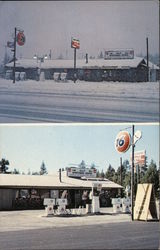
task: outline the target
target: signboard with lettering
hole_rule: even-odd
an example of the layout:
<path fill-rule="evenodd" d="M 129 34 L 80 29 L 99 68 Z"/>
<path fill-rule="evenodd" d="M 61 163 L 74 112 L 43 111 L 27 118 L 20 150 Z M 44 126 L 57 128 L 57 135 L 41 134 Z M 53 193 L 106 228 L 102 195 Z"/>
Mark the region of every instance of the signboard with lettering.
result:
<path fill-rule="evenodd" d="M 70 177 L 80 178 L 83 177 L 90 178 L 88 177 L 92 178 L 95 178 L 96 176 L 97 170 L 94 168 L 87 168 L 73 167 L 69 167 L 65 170 L 67 171 L 67 176 Z"/>
<path fill-rule="evenodd" d="M 144 221 L 151 220 L 158 220 L 156 207 L 154 190 L 153 189 L 153 184 L 147 183 L 143 184 L 138 184 L 137 192 L 136 197 L 134 211 L 134 220 L 146 220 Z"/>
<path fill-rule="evenodd" d="M 136 165 L 141 166 L 145 166 L 146 164 L 146 151 L 144 150 L 140 150 L 142 151 L 135 151 L 134 154 L 134 163 L 135 167 Z M 130 162 L 132 162 L 132 155 L 130 155 Z"/>
<path fill-rule="evenodd" d="M 109 50 L 105 51 L 104 55 L 104 59 L 108 59 L 106 60 L 113 59 L 133 59 L 134 57 L 134 50 L 132 49 L 119 49 L 114 50 Z"/>

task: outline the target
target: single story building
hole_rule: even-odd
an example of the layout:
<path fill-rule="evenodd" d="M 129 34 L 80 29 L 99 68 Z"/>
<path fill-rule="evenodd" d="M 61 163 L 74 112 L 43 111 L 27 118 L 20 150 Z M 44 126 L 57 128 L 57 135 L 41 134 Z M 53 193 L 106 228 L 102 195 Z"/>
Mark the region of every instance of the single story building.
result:
<path fill-rule="evenodd" d="M 137 82 L 144 82 L 148 81 L 148 73 L 146 60 L 143 58 L 137 57 L 129 59 L 112 59 L 108 60 L 103 58 L 101 59 L 88 59 L 90 60 L 80 59 L 82 60 L 77 59 L 76 64 L 76 75 L 77 79 L 87 81 L 102 81 Z M 67 60 L 61 59 L 53 60 L 47 59 L 42 61 L 38 61 L 34 59 L 18 59 L 16 62 L 16 72 L 25 72 L 26 79 L 31 79 L 38 80 L 40 73 L 44 72 L 43 73 L 45 79 L 54 79 L 54 73 L 66 73 L 67 77 L 67 80 L 74 80 L 74 64 L 73 60 Z M 149 61 L 149 75 L 150 81 L 155 81 L 159 80 L 159 68 L 155 65 Z M 13 61 L 5 65 L 5 72 L 13 70 Z"/>
<path fill-rule="evenodd" d="M 78 179 L 69 177 L 64 173 L 60 178 L 58 174 L 52 175 L 26 175 L 4 174 L 0 174 L 0 210 L 6 210 L 29 209 L 40 209 L 44 208 L 43 203 L 44 198 L 67 198 L 68 202 L 68 208 L 74 208 L 79 207 L 82 203 L 82 197 L 84 192 L 88 192 L 88 196 L 92 188 L 92 183 L 96 181 L 100 182 L 102 184 L 102 188 L 100 196 L 100 202 L 101 206 L 111 206 L 111 202 L 110 198 L 116 197 L 122 188 L 123 187 L 107 179 L 97 178 L 82 178 Z"/>

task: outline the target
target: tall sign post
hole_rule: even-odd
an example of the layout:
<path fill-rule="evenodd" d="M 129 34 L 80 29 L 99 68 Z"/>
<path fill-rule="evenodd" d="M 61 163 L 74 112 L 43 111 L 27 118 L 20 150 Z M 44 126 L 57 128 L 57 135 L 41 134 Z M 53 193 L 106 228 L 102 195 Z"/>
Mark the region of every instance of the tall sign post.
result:
<path fill-rule="evenodd" d="M 141 131 L 136 131 L 136 134 L 134 131 L 134 125 L 132 125 L 132 138 L 130 135 L 127 131 L 120 131 L 117 136 L 115 142 L 115 146 L 116 150 L 120 153 L 124 153 L 129 150 L 130 146 L 132 146 L 132 155 L 131 172 L 131 207 L 132 211 L 131 212 L 132 220 L 134 220 L 134 186 L 134 150 L 135 144 L 141 137 L 142 136 Z"/>
<path fill-rule="evenodd" d="M 76 68 L 76 49 L 79 49 L 80 47 L 80 41 L 78 39 L 72 38 L 71 41 L 71 48 L 74 48 L 74 83 L 75 83 L 77 79 Z"/>
<path fill-rule="evenodd" d="M 122 187 L 122 166 L 123 168 L 122 161 L 122 157 L 120 157 L 120 184 Z M 122 197 L 122 188 L 120 192 L 121 192 L 121 199 Z"/>
<path fill-rule="evenodd" d="M 147 81 L 149 81 L 149 55 L 148 42 L 148 36 L 146 39 L 146 47 L 147 61 Z"/>
<path fill-rule="evenodd" d="M 15 83 L 15 73 L 16 59 L 16 37 L 17 29 L 15 26 L 14 37 L 14 48 L 13 53 L 14 51 L 13 60 L 13 64 L 14 62 L 13 69 L 13 83 Z"/>
<path fill-rule="evenodd" d="M 14 46 L 13 53 L 14 51 L 13 60 L 13 82 L 14 84 L 16 79 L 15 78 L 16 62 L 16 42 L 19 46 L 23 46 L 25 42 L 25 40 L 24 31 L 20 30 L 15 27 L 14 34 Z M 17 33 L 18 30 L 18 35 Z"/>
<path fill-rule="evenodd" d="M 134 146 L 135 148 L 134 139 L 134 125 L 132 125 L 132 156 L 131 171 L 131 205 L 132 213 L 131 211 L 132 220 L 133 222 L 134 218 L 133 215 L 134 217 Z"/>

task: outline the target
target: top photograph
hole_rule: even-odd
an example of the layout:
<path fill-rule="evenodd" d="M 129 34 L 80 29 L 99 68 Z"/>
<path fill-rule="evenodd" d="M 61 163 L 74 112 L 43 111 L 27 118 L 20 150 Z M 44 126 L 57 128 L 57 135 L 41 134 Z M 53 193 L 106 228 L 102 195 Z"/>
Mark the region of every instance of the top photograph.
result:
<path fill-rule="evenodd" d="M 159 0 L 154 0 L 144 1 L 0 1 L 0 32 L 1 36 L 0 45 L 0 124 L 9 123 L 101 123 L 152 122 L 159 122 L 159 88 L 160 72 L 159 49 Z"/>

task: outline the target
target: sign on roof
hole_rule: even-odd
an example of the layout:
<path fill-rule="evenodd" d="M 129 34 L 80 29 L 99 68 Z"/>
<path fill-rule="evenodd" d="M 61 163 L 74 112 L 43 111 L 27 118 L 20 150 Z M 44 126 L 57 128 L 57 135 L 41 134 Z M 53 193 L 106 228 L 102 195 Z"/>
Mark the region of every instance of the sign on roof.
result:
<path fill-rule="evenodd" d="M 67 176 L 70 177 L 80 178 L 83 177 L 90 178 L 88 177 L 92 178 L 95 178 L 96 176 L 96 175 L 97 172 L 95 168 L 87 168 L 73 167 L 69 167 L 65 170 L 67 171 Z"/>
<path fill-rule="evenodd" d="M 105 59 L 134 59 L 134 50 L 132 49 L 123 49 L 119 50 L 109 50 L 105 51 L 104 58 Z"/>

